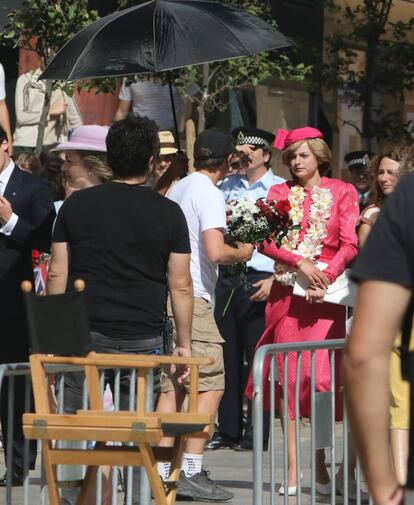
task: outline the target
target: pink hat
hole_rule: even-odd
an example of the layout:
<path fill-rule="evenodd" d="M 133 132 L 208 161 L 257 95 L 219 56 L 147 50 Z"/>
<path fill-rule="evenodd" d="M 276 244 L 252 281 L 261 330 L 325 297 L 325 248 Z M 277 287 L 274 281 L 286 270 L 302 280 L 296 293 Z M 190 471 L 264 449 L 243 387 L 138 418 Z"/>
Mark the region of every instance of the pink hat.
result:
<path fill-rule="evenodd" d="M 308 139 L 319 138 L 323 139 L 323 135 L 321 131 L 315 128 L 311 127 L 304 127 L 296 129 L 289 132 L 288 130 L 280 129 L 277 131 L 275 139 L 273 146 L 275 149 L 282 150 L 286 149 L 290 145 L 296 142 Z"/>
<path fill-rule="evenodd" d="M 109 128 L 108 126 L 92 125 L 84 125 L 86 126 L 81 126 L 75 129 L 71 135 L 68 141 L 61 143 L 51 150 L 53 151 L 80 150 L 106 152 L 107 150 L 105 141 Z"/>

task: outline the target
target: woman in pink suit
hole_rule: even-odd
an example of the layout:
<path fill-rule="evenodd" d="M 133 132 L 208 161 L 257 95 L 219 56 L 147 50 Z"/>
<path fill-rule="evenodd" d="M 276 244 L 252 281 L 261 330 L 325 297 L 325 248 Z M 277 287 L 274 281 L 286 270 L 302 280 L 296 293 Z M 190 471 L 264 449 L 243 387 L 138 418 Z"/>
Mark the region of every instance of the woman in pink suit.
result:
<path fill-rule="evenodd" d="M 276 266 L 273 284 L 266 310 L 266 327 L 257 347 L 272 343 L 305 342 L 345 337 L 345 306 L 324 303 L 324 296 L 328 287 L 344 270 L 357 253 L 357 236 L 355 230 L 359 215 L 358 199 L 355 188 L 350 184 L 334 179 L 325 178 L 331 159 L 331 153 L 319 130 L 307 127 L 291 131 L 279 130 L 273 147 L 283 150 L 282 160 L 290 170 L 294 180 L 270 187 L 267 200 L 281 200 L 288 199 L 291 205 L 290 218 L 299 228 L 290 232 L 283 240 L 280 249 L 274 243 L 266 244 L 259 251 L 275 260 Z M 277 361 L 281 388 L 288 386 L 288 408 L 289 418 L 287 422 L 289 446 L 288 494 L 296 495 L 296 466 L 294 426 L 295 409 L 296 353 L 290 353 L 288 360 L 288 384 L 283 384 L 284 373 L 283 356 L 278 354 Z M 303 353 L 300 382 L 300 416 L 310 416 L 311 363 L 310 353 Z M 328 351 L 316 351 L 315 356 L 315 377 L 316 391 L 329 391 L 331 375 Z M 330 489 L 328 485 L 330 478 L 325 465 L 324 450 L 318 450 L 316 456 L 316 491 L 329 495 Z M 301 272 L 310 283 L 304 298 L 292 294 L 297 272 Z M 282 495 L 286 491 L 283 485 L 279 491 Z M 318 267 L 317 263 L 324 263 L 327 267 Z"/>

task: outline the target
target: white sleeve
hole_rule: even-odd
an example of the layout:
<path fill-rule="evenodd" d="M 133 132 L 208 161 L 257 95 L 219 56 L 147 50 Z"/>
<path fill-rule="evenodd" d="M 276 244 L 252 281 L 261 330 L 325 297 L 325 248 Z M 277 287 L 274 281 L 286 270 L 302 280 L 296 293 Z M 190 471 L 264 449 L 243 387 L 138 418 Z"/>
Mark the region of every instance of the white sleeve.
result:
<path fill-rule="evenodd" d="M 69 123 L 70 128 L 75 129 L 83 125 L 83 118 L 80 112 L 74 97 L 70 97 L 65 93 L 64 95 L 65 101 L 68 105 L 67 116 Z"/>
<path fill-rule="evenodd" d="M 17 127 L 23 126 L 39 125 L 44 99 L 44 94 L 40 89 L 32 88 L 30 92 L 32 99 L 28 108 L 24 104 L 24 89 L 26 85 L 30 83 L 30 77 L 28 77 L 28 73 L 19 76 L 16 83 L 15 94 L 15 111 Z"/>
<path fill-rule="evenodd" d="M 18 220 L 18 216 L 13 212 L 7 223 L 0 227 L 0 233 L 2 233 L 7 236 L 11 235 L 16 225 Z"/>
<path fill-rule="evenodd" d="M 132 102 L 131 86 L 126 86 L 126 80 L 124 79 L 121 87 L 120 90 L 118 97 L 121 100 L 130 102 L 131 100 Z"/>
<path fill-rule="evenodd" d="M 0 62 L 0 100 L 4 100 L 6 98 L 5 85 L 5 75 L 3 66 L 2 66 Z"/>
<path fill-rule="evenodd" d="M 208 196 L 199 201 L 198 215 L 200 224 L 200 228 L 202 232 L 206 230 L 216 228 L 226 231 L 226 215 L 224 197 L 220 190 L 213 187 L 214 191 L 209 192 Z"/>

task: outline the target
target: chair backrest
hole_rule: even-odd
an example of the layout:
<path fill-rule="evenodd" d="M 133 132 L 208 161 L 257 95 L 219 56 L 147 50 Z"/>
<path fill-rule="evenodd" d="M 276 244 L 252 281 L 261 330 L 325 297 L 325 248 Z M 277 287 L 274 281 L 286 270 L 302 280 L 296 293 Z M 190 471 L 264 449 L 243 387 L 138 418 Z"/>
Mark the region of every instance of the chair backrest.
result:
<path fill-rule="evenodd" d="M 35 353 L 62 355 L 84 355 L 90 351 L 90 333 L 84 291 L 76 291 L 58 295 L 38 296 L 31 291 L 31 284 L 26 281 L 21 284 L 25 303 L 30 352 Z"/>

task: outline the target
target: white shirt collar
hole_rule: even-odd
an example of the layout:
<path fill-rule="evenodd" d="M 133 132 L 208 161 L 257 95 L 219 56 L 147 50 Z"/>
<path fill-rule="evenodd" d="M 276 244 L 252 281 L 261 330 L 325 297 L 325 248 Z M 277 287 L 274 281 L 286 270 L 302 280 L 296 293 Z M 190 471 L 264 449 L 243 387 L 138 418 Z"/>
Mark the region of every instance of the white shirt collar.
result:
<path fill-rule="evenodd" d="M 3 192 L 8 183 L 12 173 L 15 166 L 14 162 L 10 158 L 10 161 L 6 168 L 0 173 L 0 178 L 1 186 L 3 190 Z"/>

